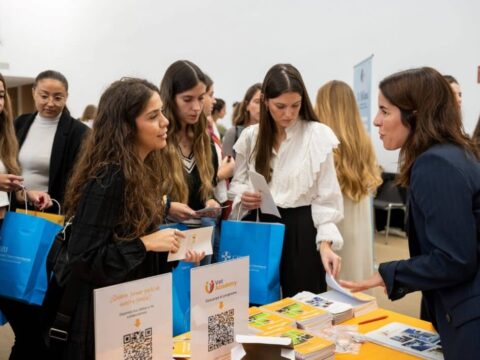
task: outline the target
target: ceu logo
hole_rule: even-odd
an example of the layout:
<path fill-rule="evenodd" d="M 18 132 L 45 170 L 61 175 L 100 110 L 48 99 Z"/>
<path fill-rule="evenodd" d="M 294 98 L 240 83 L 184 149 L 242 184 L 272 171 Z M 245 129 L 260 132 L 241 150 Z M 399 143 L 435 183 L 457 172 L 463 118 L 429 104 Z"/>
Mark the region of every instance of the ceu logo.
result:
<path fill-rule="evenodd" d="M 213 280 L 209 281 L 208 280 L 205 284 L 205 291 L 209 294 L 213 292 L 215 285 Z"/>

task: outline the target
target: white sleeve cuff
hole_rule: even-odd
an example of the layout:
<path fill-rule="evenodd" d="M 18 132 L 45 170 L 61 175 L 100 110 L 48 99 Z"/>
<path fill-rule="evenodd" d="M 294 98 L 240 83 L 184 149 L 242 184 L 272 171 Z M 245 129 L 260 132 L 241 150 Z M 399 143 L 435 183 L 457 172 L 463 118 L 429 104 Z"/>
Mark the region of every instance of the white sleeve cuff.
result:
<path fill-rule="evenodd" d="M 332 241 L 332 250 L 336 251 L 341 249 L 343 246 L 343 239 L 337 227 L 334 223 L 325 223 L 327 224 L 322 224 L 317 227 L 317 232 L 316 239 L 317 249 L 319 249 L 320 243 L 323 241 Z"/>

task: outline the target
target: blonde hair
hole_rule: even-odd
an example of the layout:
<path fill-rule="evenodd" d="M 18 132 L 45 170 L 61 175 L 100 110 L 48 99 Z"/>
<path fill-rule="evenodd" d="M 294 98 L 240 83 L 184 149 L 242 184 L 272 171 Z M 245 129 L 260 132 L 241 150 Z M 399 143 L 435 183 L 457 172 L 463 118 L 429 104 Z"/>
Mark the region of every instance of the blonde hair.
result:
<path fill-rule="evenodd" d="M 82 115 L 80 119 L 83 122 L 94 119 L 97 115 L 97 108 L 95 105 L 91 104 L 90 104 L 86 106 Z"/>
<path fill-rule="evenodd" d="M 320 121 L 332 129 L 340 141 L 339 147 L 334 150 L 335 167 L 343 195 L 357 202 L 371 193 L 375 192 L 377 188 L 382 182 L 380 171 L 371 141 L 362 123 L 353 91 L 346 83 L 334 80 L 327 83 L 318 90 L 315 111 Z"/>
<path fill-rule="evenodd" d="M 0 159 L 3 163 L 8 173 L 19 174 L 21 171 L 18 162 L 18 154 L 19 148 L 13 124 L 13 113 L 11 103 L 7 89 L 7 84 L 2 74 L 0 74 L 0 82 L 2 82 L 5 90 L 4 108 L 2 112 L 0 112 Z"/>

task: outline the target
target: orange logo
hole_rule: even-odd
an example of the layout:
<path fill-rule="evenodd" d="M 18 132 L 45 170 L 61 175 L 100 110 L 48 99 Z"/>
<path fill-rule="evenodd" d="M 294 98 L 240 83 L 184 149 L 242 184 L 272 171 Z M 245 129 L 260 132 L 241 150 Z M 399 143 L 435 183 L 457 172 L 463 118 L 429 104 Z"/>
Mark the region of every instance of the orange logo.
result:
<path fill-rule="evenodd" d="M 211 281 L 207 281 L 205 284 L 205 291 L 209 294 L 213 292 L 214 288 L 214 282 L 212 279 Z"/>

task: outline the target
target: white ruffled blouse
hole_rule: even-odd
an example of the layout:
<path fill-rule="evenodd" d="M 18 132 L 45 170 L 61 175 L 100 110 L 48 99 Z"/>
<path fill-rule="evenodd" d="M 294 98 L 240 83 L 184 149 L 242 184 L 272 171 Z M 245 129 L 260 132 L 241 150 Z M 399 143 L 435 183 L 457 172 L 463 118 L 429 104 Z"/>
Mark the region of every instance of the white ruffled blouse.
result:
<path fill-rule="evenodd" d="M 316 242 L 318 246 L 321 241 L 332 241 L 332 249 L 339 250 L 343 244 L 343 239 L 336 225 L 343 217 L 343 201 L 335 170 L 332 151 L 340 143 L 331 129 L 325 125 L 317 122 L 298 120 L 286 130 L 286 138 L 280 146 L 278 153 L 274 150 L 272 155 L 272 178 L 269 186 L 274 200 L 277 206 L 283 208 L 292 208 L 311 205 L 313 222 L 317 230 Z M 255 171 L 255 159 L 252 155 L 255 145 L 259 129 L 258 124 L 247 127 L 243 132 L 234 146 L 236 152 L 235 171 L 228 194 L 229 198 L 233 203 L 232 220 L 245 215 L 240 206 L 241 195 L 246 191 L 254 191 L 248 176 L 248 170 Z"/>

